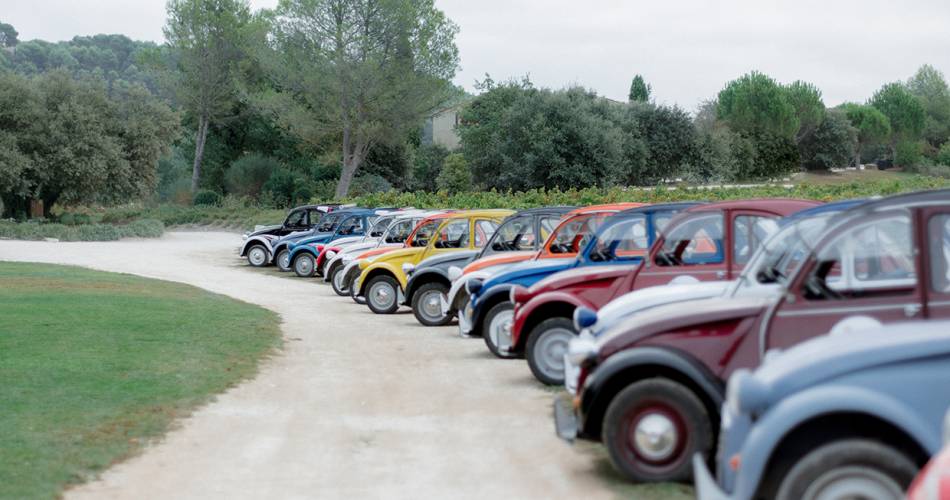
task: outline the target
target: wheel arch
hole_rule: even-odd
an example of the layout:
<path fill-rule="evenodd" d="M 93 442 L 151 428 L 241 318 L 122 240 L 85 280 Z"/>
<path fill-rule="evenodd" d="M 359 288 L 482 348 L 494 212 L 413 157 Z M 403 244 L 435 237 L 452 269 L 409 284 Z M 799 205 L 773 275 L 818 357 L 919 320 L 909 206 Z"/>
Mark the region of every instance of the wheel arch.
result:
<path fill-rule="evenodd" d="M 500 284 L 495 286 L 478 299 L 478 305 L 473 318 L 472 324 L 473 332 L 480 332 L 483 327 L 484 320 L 490 310 L 496 305 L 508 299 L 510 291 L 513 285 L 507 284 Z"/>
<path fill-rule="evenodd" d="M 524 304 L 521 318 L 516 316 L 514 325 L 517 336 L 514 347 L 518 349 L 523 349 L 532 330 L 543 321 L 553 317 L 564 317 L 572 320 L 576 308 L 582 306 L 590 306 L 589 304 L 572 295 L 564 293 L 539 294 Z"/>
<path fill-rule="evenodd" d="M 404 300 L 406 304 L 411 304 L 414 295 L 419 288 L 424 285 L 430 283 L 440 283 L 444 285 L 448 288 L 451 284 L 446 271 L 441 269 L 430 269 L 415 273 L 407 282 Z"/>
<path fill-rule="evenodd" d="M 360 280 L 358 295 L 365 295 L 366 287 L 369 282 L 377 277 L 387 275 L 395 279 L 399 283 L 398 277 L 396 275 L 388 266 L 378 264 L 365 269 L 362 274 L 364 279 Z"/>

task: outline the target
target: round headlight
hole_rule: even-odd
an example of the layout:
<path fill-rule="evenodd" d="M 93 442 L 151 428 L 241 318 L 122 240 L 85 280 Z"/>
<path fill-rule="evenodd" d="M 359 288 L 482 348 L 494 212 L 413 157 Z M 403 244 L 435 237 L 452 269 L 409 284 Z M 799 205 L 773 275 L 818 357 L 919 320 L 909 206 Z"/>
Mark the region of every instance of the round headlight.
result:
<path fill-rule="evenodd" d="M 530 298 L 529 290 L 525 287 L 520 285 L 514 285 L 511 289 L 509 293 L 509 300 L 514 304 L 523 303 L 527 302 Z"/>
<path fill-rule="evenodd" d="M 470 296 L 476 295 L 482 288 L 483 284 L 482 280 L 478 279 L 471 279 L 466 284 L 466 289 Z"/>
<path fill-rule="evenodd" d="M 581 306 L 575 309 L 573 319 L 575 329 L 579 332 L 594 325 L 597 321 L 598 317 L 596 312 L 589 308 Z"/>

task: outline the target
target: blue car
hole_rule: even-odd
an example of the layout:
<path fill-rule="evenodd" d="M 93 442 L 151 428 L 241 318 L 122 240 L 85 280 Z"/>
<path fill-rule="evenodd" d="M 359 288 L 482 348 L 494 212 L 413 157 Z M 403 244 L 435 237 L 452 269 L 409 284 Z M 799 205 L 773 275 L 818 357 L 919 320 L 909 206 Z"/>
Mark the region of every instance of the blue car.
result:
<path fill-rule="evenodd" d="M 272 249 L 273 263 L 282 271 L 290 271 L 290 245 L 305 239 L 314 237 L 319 238 L 326 237 L 330 237 L 337 232 L 342 221 L 354 212 L 364 211 L 369 210 L 364 208 L 348 208 L 325 214 L 322 217 L 310 230 L 302 232 L 295 232 L 280 238 L 272 243 Z"/>
<path fill-rule="evenodd" d="M 872 318 L 863 321 L 795 346 L 782 353 L 770 353 L 757 371 L 739 370 L 729 379 L 723 411 L 716 466 L 719 476 L 716 480 L 701 456 L 694 457 L 694 479 L 700 500 L 770 498 L 785 500 L 832 498 L 900 499 L 920 468 L 940 449 L 942 421 L 950 403 L 950 321 L 896 323 L 879 327 Z"/>
<path fill-rule="evenodd" d="M 527 287 L 557 272 L 584 266 L 607 265 L 637 265 L 642 260 L 640 256 L 614 260 L 600 259 L 594 253 L 598 248 L 596 235 L 604 235 L 612 227 L 639 218 L 644 220 L 643 234 L 627 236 L 641 239 L 640 246 L 645 250 L 649 250 L 663 225 L 677 213 L 698 204 L 694 201 L 681 203 L 659 204 L 639 207 L 612 214 L 594 213 L 575 216 L 579 224 L 584 226 L 575 231 L 563 230 L 575 219 L 567 219 L 551 236 L 545 248 L 556 249 L 562 245 L 557 240 L 562 237 L 581 241 L 580 252 L 568 258 L 558 258 L 557 254 L 541 255 L 533 260 L 513 265 L 484 281 L 472 280 L 467 284 L 470 301 L 459 316 L 459 324 L 462 336 L 483 335 L 490 351 L 500 357 L 511 357 L 497 340 L 505 336 L 500 330 L 510 329 L 513 307 L 509 299 L 511 289 L 516 285 Z"/>
<path fill-rule="evenodd" d="M 312 277 L 316 271 L 316 260 L 324 245 L 339 239 L 360 236 L 364 236 L 382 211 L 374 209 L 351 209 L 346 212 L 336 225 L 334 231 L 305 237 L 289 243 L 286 248 L 289 253 L 287 259 L 288 267 L 301 277 Z"/>

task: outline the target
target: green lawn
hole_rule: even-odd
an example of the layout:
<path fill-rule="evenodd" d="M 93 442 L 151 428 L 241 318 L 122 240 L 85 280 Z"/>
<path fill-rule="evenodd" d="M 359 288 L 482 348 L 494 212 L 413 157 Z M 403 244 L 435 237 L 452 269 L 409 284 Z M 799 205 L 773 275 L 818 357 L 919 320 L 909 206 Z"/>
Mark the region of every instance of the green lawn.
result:
<path fill-rule="evenodd" d="M 255 372 L 259 360 L 281 344 L 277 315 L 264 309 L 181 284 L 62 266 L 0 262 L 0 498 L 55 498 L 68 485 L 86 481 L 115 462 L 135 453 L 151 439 L 164 433 L 176 417 L 183 416 L 218 393 Z"/>

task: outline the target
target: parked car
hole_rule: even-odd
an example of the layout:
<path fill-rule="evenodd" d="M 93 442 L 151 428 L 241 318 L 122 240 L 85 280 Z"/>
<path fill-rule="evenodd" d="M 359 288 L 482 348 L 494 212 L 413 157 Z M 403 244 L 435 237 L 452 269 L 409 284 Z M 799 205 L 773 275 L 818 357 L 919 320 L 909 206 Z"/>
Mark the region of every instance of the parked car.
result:
<path fill-rule="evenodd" d="M 884 323 L 946 317 L 950 314 L 950 190 L 916 193 L 867 202 L 835 216 L 819 227 L 803 224 L 800 229 L 805 251 L 793 253 L 777 267 L 760 271 L 756 281 L 781 285 L 781 293 L 763 296 L 721 297 L 692 301 L 687 309 L 678 304 L 655 307 L 612 327 L 584 350 L 570 353 L 581 367 L 577 383 L 578 392 L 570 409 L 558 404 L 557 421 L 560 436 L 604 441 L 614 466 L 634 481 L 687 480 L 691 469 L 689 457 L 698 452 L 708 459 L 714 444 L 724 393 L 724 380 L 737 369 L 757 367 L 767 350 L 787 348 L 808 339 L 871 317 Z M 627 439 L 639 429 L 642 420 L 674 441 L 672 448 L 653 449 L 649 442 Z M 667 262 L 670 256 L 650 254 L 654 266 Z"/>
<path fill-rule="evenodd" d="M 262 267 L 270 263 L 273 255 L 271 243 L 280 237 L 296 232 L 308 231 L 328 212 L 332 211 L 339 205 L 308 205 L 295 208 L 290 211 L 281 225 L 259 226 L 253 231 L 244 233 L 242 245 L 238 250 L 239 256 L 245 257 L 250 265 L 256 267 Z"/>
<path fill-rule="evenodd" d="M 357 210 L 367 210 L 364 208 L 346 208 L 325 214 L 313 228 L 307 231 L 301 232 L 295 232 L 276 239 L 271 242 L 271 250 L 270 255 L 273 263 L 282 271 L 290 271 L 290 254 L 288 249 L 289 245 L 310 237 L 318 236 L 323 237 L 331 235 L 336 232 L 340 222 L 350 214 L 348 213 Z"/>
<path fill-rule="evenodd" d="M 698 453 L 693 461 L 698 499 L 767 499 L 785 500 L 837 498 L 901 499 L 916 473 L 940 447 L 942 422 L 950 401 L 950 321 L 916 322 L 844 330 L 805 342 L 773 356 L 754 372 L 738 369 L 729 380 L 717 464 L 718 482 L 708 470 L 707 456 Z"/>
<path fill-rule="evenodd" d="M 451 213 L 448 217 L 431 221 L 416 229 L 414 236 L 410 241 L 411 248 L 398 249 L 378 256 L 371 262 L 367 262 L 365 267 L 361 264 L 362 271 L 353 288 L 357 295 L 365 297 L 370 310 L 378 314 L 391 314 L 397 310 L 408 281 L 406 271 L 426 258 L 436 254 L 477 249 L 485 245 L 504 218 L 514 212 L 510 210 L 470 210 Z"/>
<path fill-rule="evenodd" d="M 312 277 L 316 272 L 316 263 L 317 257 L 326 244 L 344 240 L 357 241 L 363 238 L 379 217 L 395 213 L 388 209 L 379 210 L 371 209 L 353 209 L 347 211 L 347 215 L 339 222 L 334 232 L 330 234 L 319 234 L 298 240 L 287 245 L 289 266 L 300 277 Z"/>
<path fill-rule="evenodd" d="M 404 305 L 410 305 L 416 318 L 424 326 L 440 326 L 448 323 L 454 316 L 454 311 L 443 310 L 443 304 L 447 302 L 447 296 L 452 284 L 452 277 L 448 274 L 451 268 L 459 269 L 485 262 L 515 262 L 527 259 L 536 254 L 543 242 L 564 214 L 573 209 L 572 207 L 546 207 L 520 211 L 505 219 L 486 245 L 480 251 L 460 252 L 427 258 L 411 270 L 405 293 Z"/>
<path fill-rule="evenodd" d="M 943 430 L 943 448 L 937 455 L 933 457 L 915 479 L 908 491 L 907 500 L 945 500 L 950 497 L 950 411 L 948 411 L 944 419 Z"/>
<path fill-rule="evenodd" d="M 694 206 L 679 204 L 645 208 L 603 228 L 597 238 L 578 258 L 572 270 L 555 274 L 529 287 L 515 286 L 510 293 L 514 314 L 509 341 L 505 347 L 511 355 L 524 355 L 533 374 L 542 383 L 555 385 L 564 383 L 563 357 L 569 341 L 577 334 L 572 321 L 574 311 L 578 306 L 596 310 L 613 299 L 635 290 L 676 282 L 691 282 L 735 279 L 761 243 L 778 229 L 778 219 L 819 204 L 813 201 L 780 199 L 730 201 Z M 648 239 L 636 233 L 646 228 L 654 237 L 665 223 L 670 224 L 651 253 L 652 260 L 641 266 L 642 258 L 630 258 L 623 249 L 636 248 L 641 252 Z M 674 214 L 685 209 L 685 213 L 671 221 Z"/>
<path fill-rule="evenodd" d="M 482 334 L 489 349 L 498 356 L 505 357 L 504 353 L 496 348 L 499 335 L 507 335 L 510 325 L 512 310 L 508 301 L 509 289 L 516 284 L 531 284 L 546 276 L 569 267 L 575 260 L 577 255 L 609 216 L 623 210 L 639 207 L 643 205 L 638 203 L 622 203 L 609 205 L 598 205 L 575 210 L 562 220 L 549 237 L 540 251 L 531 260 L 515 264 L 485 281 L 469 280 L 465 288 L 470 298 L 459 316 L 460 333 L 465 336 Z"/>

